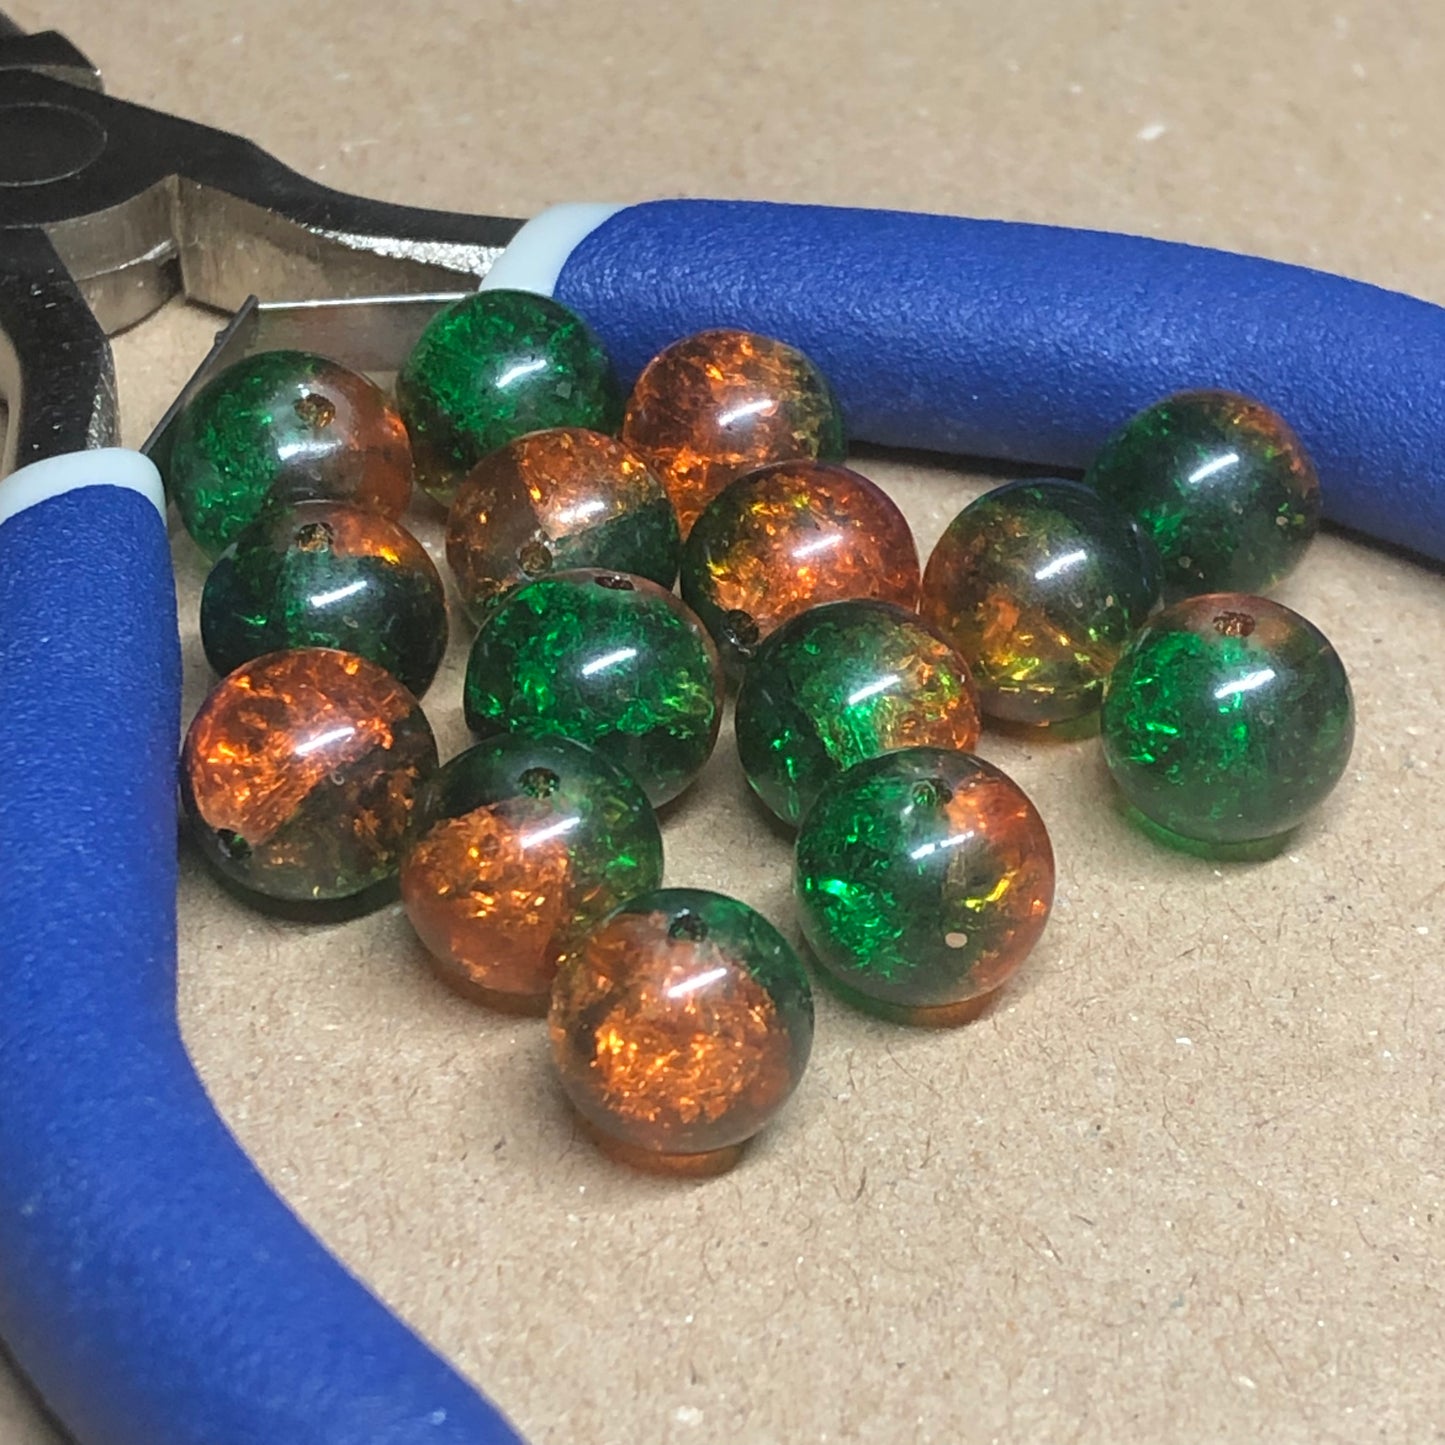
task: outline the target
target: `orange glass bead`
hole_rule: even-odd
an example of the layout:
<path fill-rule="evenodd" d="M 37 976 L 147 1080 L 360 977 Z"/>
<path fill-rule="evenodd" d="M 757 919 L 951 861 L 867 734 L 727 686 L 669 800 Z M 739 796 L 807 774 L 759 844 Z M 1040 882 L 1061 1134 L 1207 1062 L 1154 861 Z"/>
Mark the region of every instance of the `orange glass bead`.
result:
<path fill-rule="evenodd" d="M 182 802 L 202 853 L 222 877 L 258 901 L 311 905 L 358 897 L 396 874 L 417 790 L 437 765 L 436 745 L 427 720 L 415 698 L 382 667 L 354 654 L 319 647 L 271 653 L 234 671 L 205 699 L 188 732 L 181 761 Z"/>
<path fill-rule="evenodd" d="M 508 733 L 480 743 L 448 762 L 424 789 L 401 873 L 401 890 L 408 917 L 433 958 L 436 973 L 461 993 L 512 1011 L 544 1013 L 557 963 L 572 951 L 589 928 L 627 898 L 657 888 L 663 873 L 662 837 L 647 799 L 633 779 L 593 750 L 564 737 Z"/>
<path fill-rule="evenodd" d="M 508 589 L 551 571 L 593 567 L 644 576 L 670 589 L 676 577 L 680 545 L 677 517 L 663 486 L 637 454 L 611 436 L 580 428 L 558 428 L 525 434 L 483 458 L 460 485 L 450 509 L 446 535 L 447 558 L 464 601 L 475 614 Z"/>
<path fill-rule="evenodd" d="M 576 953 L 562 964 L 553 987 L 549 1024 L 553 1054 L 564 1088 L 575 1106 L 610 1151 L 643 1166 L 710 1171 L 732 1163 L 743 1145 L 781 1108 L 802 1076 L 811 1047 L 814 1011 L 808 981 L 792 948 L 764 918 L 740 902 L 701 890 L 668 889 L 642 895 L 623 906 L 589 934 Z"/>
<path fill-rule="evenodd" d="M 740 330 L 720 329 L 701 332 L 674 343 L 653 359 L 640 375 L 627 405 L 621 436 L 647 460 L 669 491 L 685 538 L 704 507 L 737 477 L 771 463 L 808 458 L 840 461 L 845 451 L 841 414 L 824 376 L 805 354 L 781 341 Z"/>
<path fill-rule="evenodd" d="M 908 523 L 892 500 L 870 480 L 845 467 L 814 461 L 795 461 L 775 465 L 733 481 L 703 512 L 688 537 L 681 573 L 682 594 L 712 632 L 724 660 L 735 674 L 781 623 L 816 605 L 848 599 L 872 599 L 893 602 L 911 611 L 919 601 L 920 561 Z"/>

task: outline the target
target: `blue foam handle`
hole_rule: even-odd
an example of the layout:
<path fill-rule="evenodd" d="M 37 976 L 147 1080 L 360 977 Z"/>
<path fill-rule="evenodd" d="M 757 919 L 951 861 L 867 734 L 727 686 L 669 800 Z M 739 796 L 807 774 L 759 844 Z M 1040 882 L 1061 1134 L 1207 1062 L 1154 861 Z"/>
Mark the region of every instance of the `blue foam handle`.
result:
<path fill-rule="evenodd" d="M 85 486 L 27 508 L 0 525 L 0 1066 L 0 1337 L 81 1445 L 513 1445 L 518 1438 L 497 1413 L 326 1253 L 268 1188 L 216 1116 L 183 1049 L 175 1016 L 176 787 L 180 662 L 166 529 L 152 500 L 117 485 Z M 96 453 L 96 476 L 104 478 L 107 453 Z"/>
<path fill-rule="evenodd" d="M 1277 409 L 1298 431 L 1320 471 L 1326 515 L 1341 525 L 1445 559 L 1445 311 L 1419 300 L 1312 270 L 1179 244 L 1046 226 L 902 213 L 760 203 L 665 201 L 627 207 L 580 242 L 562 268 L 554 294 L 594 324 L 627 378 L 672 339 L 707 326 L 743 326 L 792 342 L 811 354 L 837 388 L 850 435 L 865 441 L 1074 468 L 1085 467 L 1109 431 L 1138 409 L 1182 387 L 1223 386 L 1253 395 Z"/>

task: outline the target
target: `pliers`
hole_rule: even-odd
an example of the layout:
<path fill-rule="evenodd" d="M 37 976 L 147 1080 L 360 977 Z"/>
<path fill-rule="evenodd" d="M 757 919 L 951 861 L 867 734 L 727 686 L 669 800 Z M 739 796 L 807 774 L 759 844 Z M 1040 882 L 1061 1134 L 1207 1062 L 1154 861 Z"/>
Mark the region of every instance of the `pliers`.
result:
<path fill-rule="evenodd" d="M 547 291 L 582 312 L 603 337 L 625 379 L 675 336 L 713 325 L 745 325 L 803 346 L 835 382 L 853 438 L 1077 468 L 1131 411 L 1182 386 L 1224 385 L 1259 396 L 1287 416 L 1314 455 L 1333 520 L 1441 559 L 1445 549 L 1445 313 L 1423 302 L 1317 272 L 1165 242 L 1040 226 L 885 212 L 705 201 L 557 208 L 527 223 L 388 206 L 316 186 L 243 139 L 105 96 L 93 64 L 60 34 L 23 35 L 0 15 L 0 386 L 12 409 L 0 493 L 0 1146 L 0 1338 L 82 1445 L 421 1445 L 515 1441 L 507 1421 L 331 1260 L 266 1186 L 215 1115 L 182 1047 L 175 1017 L 175 773 L 180 667 L 163 493 L 153 463 L 120 447 L 108 334 L 139 321 L 175 293 L 232 313 L 253 293 L 269 303 L 228 333 L 228 354 L 287 341 L 378 371 L 393 370 L 439 298 L 491 283 Z"/>

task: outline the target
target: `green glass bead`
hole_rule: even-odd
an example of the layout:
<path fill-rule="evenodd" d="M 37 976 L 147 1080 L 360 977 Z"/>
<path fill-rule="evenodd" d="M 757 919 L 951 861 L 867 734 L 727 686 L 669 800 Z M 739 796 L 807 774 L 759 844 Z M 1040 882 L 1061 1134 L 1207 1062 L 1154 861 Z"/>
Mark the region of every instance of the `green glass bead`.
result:
<path fill-rule="evenodd" d="M 1312 462 L 1297 437 L 1281 417 L 1263 404 L 1225 390 L 1183 392 L 1145 409 L 1122 426 L 1105 443 L 1085 476 L 1085 482 L 1138 518 L 1158 548 L 1163 564 L 1164 593 L 1168 601 L 1203 592 L 1234 590 L 1252 592 L 1272 586 L 1296 566 L 1317 531 L 1321 514 L 1320 488 Z"/>
<path fill-rule="evenodd" d="M 460 992 L 525 1011 L 543 1011 L 557 965 L 575 950 L 587 930 L 624 901 L 661 885 L 663 869 L 662 839 L 655 816 L 638 784 L 598 753 L 565 737 L 509 733 L 478 743 L 445 765 L 423 789 L 401 872 L 402 897 L 411 923 L 432 955 L 437 973 Z"/>
<path fill-rule="evenodd" d="M 295 350 L 254 354 L 226 369 L 199 391 L 175 420 L 166 452 L 167 488 L 187 531 L 212 560 L 270 505 L 317 499 L 348 501 L 399 518 L 410 503 L 413 464 L 405 427 L 384 393 L 365 377 L 326 358 Z"/>
<path fill-rule="evenodd" d="M 241 534 L 215 564 L 203 588 L 200 612 L 201 639 L 209 663 L 222 676 L 264 653 L 299 647 L 328 647 L 356 653 L 383 666 L 419 698 L 430 687 L 448 642 L 445 589 L 435 566 L 420 543 L 401 526 L 373 511 L 331 502 L 312 502 L 269 510 Z"/>
<path fill-rule="evenodd" d="M 622 401 L 608 357 L 597 337 L 580 317 L 551 299 L 531 293 L 498 289 L 475 293 L 447 307 L 428 324 L 397 377 L 397 398 L 414 450 L 418 482 L 436 499 L 448 506 L 459 482 L 483 456 L 517 437 L 543 428 L 575 427 L 610 433 L 621 424 Z"/>
<path fill-rule="evenodd" d="M 579 1113 L 606 1144 L 630 1162 L 655 1168 L 686 1161 L 706 1173 L 732 1164 L 739 1148 L 782 1107 L 803 1075 L 811 1048 L 815 1013 L 808 979 L 793 949 L 765 918 L 739 901 L 699 889 L 663 889 L 631 899 L 594 929 L 558 970 L 548 1018 L 552 1049 L 562 1085 Z"/>
<path fill-rule="evenodd" d="M 484 621 L 473 644 L 466 671 L 464 706 L 468 726 L 481 738 L 516 726 L 562 734 L 594 747 L 635 777 L 655 807 L 679 795 L 701 771 L 715 744 L 722 708 L 722 682 L 716 650 L 701 623 L 675 596 L 645 578 L 615 573 L 575 571 L 544 576 L 507 594 Z"/>
<path fill-rule="evenodd" d="M 1283 605 L 1255 596 L 1232 593 L 1196 596 L 1169 607 L 1147 624 L 1125 651 L 1109 683 L 1101 724 L 1105 757 L 1127 801 L 1168 834 L 1208 844 L 1234 844 L 1276 838 L 1299 824 L 1328 794 L 1344 772 L 1354 740 L 1353 703 L 1348 679 L 1337 652 L 1313 624 Z"/>
<path fill-rule="evenodd" d="M 954 519 L 934 549 L 925 570 L 920 611 L 968 660 L 986 716 L 1010 722 L 1043 725 L 1072 721 L 1096 712 L 1102 700 L 1104 684 L 1124 645 L 1160 601 L 1159 561 L 1153 546 L 1130 516 L 1078 482 L 1050 479 L 1009 483 L 980 496 Z"/>
<path fill-rule="evenodd" d="M 848 996 L 914 1022 L 960 1022 L 1015 972 L 1036 943 L 1051 911 L 1055 866 L 1046 828 L 1026 794 L 1000 770 L 970 754 L 931 748 L 914 748 L 863 761 L 825 786 L 800 829 L 796 846 L 794 884 L 802 932 L 821 965 Z"/>
<path fill-rule="evenodd" d="M 739 755 L 750 785 L 767 807 L 784 822 L 797 825 L 824 785 L 855 763 L 895 749 L 924 745 L 969 751 L 979 738 L 979 705 L 964 658 L 920 618 L 889 602 L 855 599 L 816 607 L 786 622 L 764 642 L 748 668 L 738 695 L 735 719 Z"/>

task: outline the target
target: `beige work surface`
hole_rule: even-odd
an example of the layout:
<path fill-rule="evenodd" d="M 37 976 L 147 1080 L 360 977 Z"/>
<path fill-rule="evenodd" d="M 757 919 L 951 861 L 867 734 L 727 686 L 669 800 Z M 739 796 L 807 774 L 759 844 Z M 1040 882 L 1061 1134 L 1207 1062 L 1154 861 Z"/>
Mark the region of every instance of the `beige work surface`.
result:
<path fill-rule="evenodd" d="M 1040 948 L 994 1012 L 959 1032 L 918 1032 L 857 1016 L 822 994 L 813 1066 L 789 1109 L 732 1174 L 705 1184 L 638 1177 L 602 1159 L 576 1131 L 550 1080 L 541 1026 L 475 1011 L 429 979 L 397 909 L 348 926 L 305 929 L 242 912 L 187 857 L 181 898 L 184 1031 L 222 1114 L 300 1215 L 384 1298 L 494 1397 L 536 1445 L 821 1445 L 825 1442 L 1419 1441 L 1445 1438 L 1444 974 L 1445 590 L 1437 573 L 1330 536 L 1279 594 L 1319 622 L 1339 646 L 1358 690 L 1359 742 L 1342 787 L 1287 852 L 1268 864 L 1215 864 L 1159 850 L 1117 814 L 1095 743 L 984 742 L 1034 796 L 1052 831 L 1060 867 L 1057 911 Z M 1272 0 L 769 4 L 764 0 L 365 4 L 323 0 L 174 4 L 20 0 L 20 23 L 62 25 L 95 57 L 114 92 L 242 132 L 323 182 L 400 201 L 524 216 L 555 200 L 698 194 L 899 206 L 1131 230 L 1316 264 L 1444 301 L 1445 11 L 1431 0 Z M 666 819 L 668 881 L 736 892 L 791 930 L 787 846 L 748 799 L 726 735 L 700 786 Z M 116 342 L 128 438 L 137 442 L 203 350 L 214 321 L 174 310 Z M 978 467 L 868 457 L 929 547 L 951 515 L 989 479 Z M 197 554 L 177 539 L 190 709 L 208 684 L 195 635 Z M 460 630 L 427 707 L 446 753 L 460 748 Z M 32 1445 L 55 1438 L 9 1378 L 0 1383 L 0 1443 Z"/>

